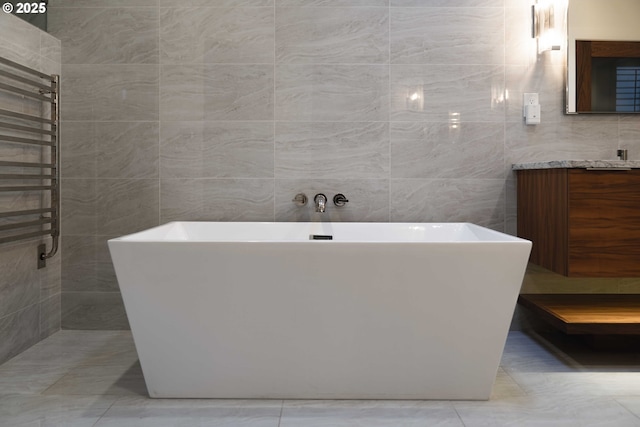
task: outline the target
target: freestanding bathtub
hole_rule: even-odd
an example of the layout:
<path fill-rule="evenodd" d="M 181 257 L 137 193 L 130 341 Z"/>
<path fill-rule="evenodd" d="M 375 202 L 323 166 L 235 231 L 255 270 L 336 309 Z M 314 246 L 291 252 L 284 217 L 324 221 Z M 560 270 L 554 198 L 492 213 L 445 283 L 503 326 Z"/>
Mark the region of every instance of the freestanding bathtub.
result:
<path fill-rule="evenodd" d="M 457 223 L 319 223 L 173 222 L 108 242 L 150 397 L 206 398 L 405 399 L 489 399 L 531 247 L 531 242 L 471 224 Z"/>

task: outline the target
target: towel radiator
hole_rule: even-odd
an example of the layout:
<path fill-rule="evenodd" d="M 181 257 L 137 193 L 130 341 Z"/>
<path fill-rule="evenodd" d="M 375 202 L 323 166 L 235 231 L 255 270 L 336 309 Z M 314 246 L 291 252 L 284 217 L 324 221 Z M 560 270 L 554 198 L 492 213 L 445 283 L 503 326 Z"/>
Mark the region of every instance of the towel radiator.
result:
<path fill-rule="evenodd" d="M 59 76 L 45 74 L 7 59 L 0 57 L 0 244 L 48 236 L 52 237 L 52 246 L 48 252 L 44 243 L 38 245 L 38 268 L 44 267 L 47 259 L 53 257 L 58 250 L 60 229 L 60 208 L 59 179 L 60 175 L 59 124 Z M 21 197 L 33 197 L 40 200 L 28 209 L 14 210 L 10 207 L 16 202 L 16 196 Z M 15 105 L 24 106 L 26 102 L 31 102 L 29 110 L 41 110 L 39 115 L 25 114 L 22 108 Z"/>

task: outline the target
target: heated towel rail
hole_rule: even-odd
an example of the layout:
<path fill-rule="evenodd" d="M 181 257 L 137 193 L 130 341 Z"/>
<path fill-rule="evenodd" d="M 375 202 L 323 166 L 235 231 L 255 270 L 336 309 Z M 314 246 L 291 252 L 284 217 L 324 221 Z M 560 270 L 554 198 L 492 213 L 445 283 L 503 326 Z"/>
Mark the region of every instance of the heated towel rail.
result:
<path fill-rule="evenodd" d="M 60 158 L 59 143 L 59 76 L 45 74 L 7 59 L 0 57 L 0 244 L 46 236 L 52 236 L 51 250 L 47 251 L 46 244 L 38 245 L 38 268 L 44 267 L 46 259 L 53 257 L 58 251 L 60 227 L 59 162 Z"/>

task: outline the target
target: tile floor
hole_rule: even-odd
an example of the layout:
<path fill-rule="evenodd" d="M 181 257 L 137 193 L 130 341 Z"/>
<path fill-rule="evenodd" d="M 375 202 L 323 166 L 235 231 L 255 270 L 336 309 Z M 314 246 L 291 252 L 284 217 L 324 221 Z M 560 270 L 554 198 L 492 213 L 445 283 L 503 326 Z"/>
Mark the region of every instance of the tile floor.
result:
<path fill-rule="evenodd" d="M 460 401 L 353 401 L 149 399 L 130 333 L 106 331 L 61 331 L 0 366 L 0 426 L 5 427 L 85 427 L 262 426 L 266 427 L 367 426 L 613 426 L 640 426 L 640 352 L 596 351 L 575 340 L 552 333 L 543 335 L 510 332 L 491 400 L 486 402 Z"/>

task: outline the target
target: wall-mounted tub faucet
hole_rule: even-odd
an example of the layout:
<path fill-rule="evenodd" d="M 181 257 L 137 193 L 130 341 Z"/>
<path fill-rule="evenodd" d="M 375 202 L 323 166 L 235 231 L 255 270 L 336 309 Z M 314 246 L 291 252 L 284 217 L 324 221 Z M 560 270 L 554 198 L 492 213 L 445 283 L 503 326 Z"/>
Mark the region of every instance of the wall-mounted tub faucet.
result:
<path fill-rule="evenodd" d="M 325 212 L 326 202 L 327 202 L 327 198 L 324 194 L 320 193 L 319 193 L 314 196 L 314 200 L 316 209 L 316 212 L 322 213 Z"/>
<path fill-rule="evenodd" d="M 341 193 L 338 193 L 333 197 L 333 201 L 336 207 L 343 207 L 349 201 L 345 196 L 345 195 Z"/>

